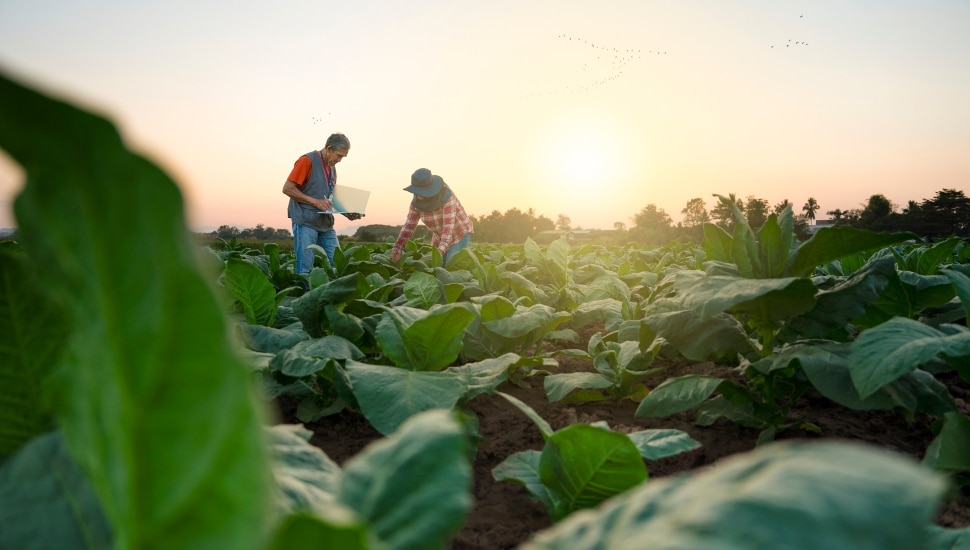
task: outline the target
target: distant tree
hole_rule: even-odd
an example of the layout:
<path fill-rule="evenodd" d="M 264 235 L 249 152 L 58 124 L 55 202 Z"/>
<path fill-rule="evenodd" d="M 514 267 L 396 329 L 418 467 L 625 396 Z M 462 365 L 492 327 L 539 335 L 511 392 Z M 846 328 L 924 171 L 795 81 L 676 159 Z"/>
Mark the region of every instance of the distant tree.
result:
<path fill-rule="evenodd" d="M 686 204 L 684 208 L 681 212 L 683 219 L 682 223 L 685 228 L 694 228 L 710 222 L 710 216 L 707 210 L 704 202 L 702 198 L 691 198 Z"/>
<path fill-rule="evenodd" d="M 711 210 L 710 215 L 711 219 L 717 224 L 729 232 L 733 231 L 734 223 L 734 215 L 732 209 L 718 200 L 716 206 Z M 727 197 L 731 202 L 735 203 L 742 212 L 744 211 L 744 204 L 741 199 L 737 198 L 734 193 L 730 193 Z"/>
<path fill-rule="evenodd" d="M 793 208 L 792 204 L 787 198 L 781 202 L 776 204 L 772 208 L 772 213 L 777 214 L 781 214 L 782 211 L 787 207 Z"/>
<path fill-rule="evenodd" d="M 477 218 L 471 215 L 475 228 L 475 240 L 484 242 L 509 243 L 522 243 L 529 237 L 534 237 L 538 232 L 551 230 L 555 227 L 552 221 L 543 216 L 537 216 L 533 208 L 524 213 L 517 208 L 513 208 L 503 214 L 494 209 L 490 215 Z"/>
<path fill-rule="evenodd" d="M 635 227 L 631 232 L 634 239 L 645 244 L 663 245 L 670 241 L 672 236 L 672 220 L 668 214 L 662 209 L 658 208 L 655 204 L 647 204 L 640 212 L 635 215 L 633 219 Z"/>
<path fill-rule="evenodd" d="M 808 228 L 809 226 L 807 216 L 803 214 L 793 215 L 793 229 L 796 236 L 802 242 L 812 237 L 812 233 L 810 233 Z"/>
<path fill-rule="evenodd" d="M 864 228 L 876 231 L 884 231 L 894 229 L 890 217 L 895 208 L 891 201 L 882 194 L 875 194 L 870 197 L 860 214 L 858 225 Z"/>
<path fill-rule="evenodd" d="M 768 201 L 764 199 L 757 198 L 753 196 L 748 196 L 744 210 L 746 218 L 750 227 L 756 231 L 762 227 L 767 219 L 769 206 Z"/>
<path fill-rule="evenodd" d="M 219 238 L 225 240 L 229 240 L 235 237 L 238 238 L 240 230 L 234 226 L 222 225 L 217 229 L 216 233 Z"/>
<path fill-rule="evenodd" d="M 570 217 L 569 217 L 564 214 L 559 214 L 555 225 L 557 230 L 571 230 L 571 221 Z"/>
<path fill-rule="evenodd" d="M 614 230 L 617 231 L 622 232 L 626 230 L 626 225 L 624 222 L 618 221 L 614 223 Z"/>
<path fill-rule="evenodd" d="M 970 236 L 970 200 L 963 191 L 944 188 L 936 193 L 933 199 L 926 200 L 919 206 L 925 226 L 921 233 L 925 236 L 943 238 L 953 234 L 963 236 Z"/>
<path fill-rule="evenodd" d="M 810 220 L 814 224 L 816 217 L 816 212 L 821 208 L 815 198 L 809 197 L 804 205 L 803 204 L 802 210 L 805 214 L 808 220 Z"/>

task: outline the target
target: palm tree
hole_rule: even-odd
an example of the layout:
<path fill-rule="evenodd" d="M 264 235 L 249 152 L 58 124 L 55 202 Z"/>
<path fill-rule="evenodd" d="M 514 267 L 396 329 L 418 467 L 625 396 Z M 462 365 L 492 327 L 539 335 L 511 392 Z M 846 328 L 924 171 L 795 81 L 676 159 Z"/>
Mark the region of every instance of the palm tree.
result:
<path fill-rule="evenodd" d="M 806 202 L 802 209 L 808 219 L 812 220 L 813 224 L 816 218 L 815 213 L 821 208 L 815 198 L 809 197 Z"/>

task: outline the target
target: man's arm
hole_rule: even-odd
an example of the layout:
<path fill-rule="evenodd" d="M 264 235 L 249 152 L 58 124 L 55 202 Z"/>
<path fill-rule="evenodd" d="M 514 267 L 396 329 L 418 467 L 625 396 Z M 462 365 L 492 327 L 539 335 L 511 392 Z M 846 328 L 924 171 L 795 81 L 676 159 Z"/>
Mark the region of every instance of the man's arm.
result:
<path fill-rule="evenodd" d="M 333 206 L 332 202 L 326 198 L 319 199 L 309 196 L 303 192 L 299 185 L 290 180 L 286 180 L 281 191 L 289 197 L 298 202 L 309 205 L 320 211 L 332 210 Z"/>

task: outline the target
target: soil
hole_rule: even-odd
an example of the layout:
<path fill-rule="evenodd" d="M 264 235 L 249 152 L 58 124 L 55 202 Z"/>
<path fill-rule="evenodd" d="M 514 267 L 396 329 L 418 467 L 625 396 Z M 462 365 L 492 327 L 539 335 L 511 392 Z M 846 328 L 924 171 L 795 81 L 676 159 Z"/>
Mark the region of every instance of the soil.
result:
<path fill-rule="evenodd" d="M 473 467 L 473 506 L 468 515 L 466 524 L 453 538 L 448 547 L 452 550 L 494 550 L 515 548 L 529 539 L 531 535 L 552 525 L 543 506 L 531 498 L 523 486 L 515 483 L 494 481 L 491 470 L 510 455 L 528 449 L 542 450 L 543 441 L 533 421 L 498 395 L 480 395 L 468 403 L 479 419 L 481 439 Z M 650 478 L 655 479 L 706 467 L 734 454 L 754 450 L 759 433 L 756 429 L 744 428 L 723 420 L 707 427 L 695 425 L 692 411 L 658 419 L 634 417 L 638 404 L 629 400 L 574 404 L 551 403 L 544 392 L 541 378 L 524 379 L 525 384 L 502 383 L 498 390 L 512 395 L 530 405 L 556 430 L 577 422 L 607 421 L 613 430 L 630 432 L 644 429 L 673 428 L 686 432 L 703 445 L 694 451 L 647 463 Z M 920 460 L 933 439 L 932 424 L 938 418 L 920 414 L 911 423 L 899 411 L 855 411 L 836 404 L 810 390 L 791 410 L 789 420 L 810 422 L 821 429 L 821 435 L 794 429 L 780 433 L 776 439 L 797 438 L 831 438 L 864 441 Z M 315 434 L 310 441 L 341 465 L 381 436 L 362 415 L 348 410 L 305 425 Z M 940 525 L 955 528 L 970 526 L 970 489 L 956 491 L 942 504 L 935 521 Z M 726 376 L 733 369 L 712 363 L 671 362 L 663 376 L 668 377 L 692 373 Z M 955 376 L 944 379 L 964 414 L 970 414 L 965 400 L 970 396 L 970 386 Z M 593 371 L 590 361 L 574 358 L 559 358 L 561 372 Z M 282 422 L 296 423 L 294 402 L 283 399 L 276 402 Z M 648 381 L 648 388 L 660 383 L 660 379 Z"/>

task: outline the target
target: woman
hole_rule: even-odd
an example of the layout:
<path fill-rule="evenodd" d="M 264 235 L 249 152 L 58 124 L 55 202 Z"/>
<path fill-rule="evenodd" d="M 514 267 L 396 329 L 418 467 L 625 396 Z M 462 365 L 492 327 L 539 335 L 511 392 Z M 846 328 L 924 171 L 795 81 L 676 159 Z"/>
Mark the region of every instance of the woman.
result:
<path fill-rule="evenodd" d="M 420 220 L 432 231 L 432 245 L 441 252 L 444 264 L 459 251 L 468 246 L 473 230 L 473 224 L 467 215 L 458 199 L 439 175 L 434 175 L 425 167 L 414 172 L 411 178 L 411 185 L 403 189 L 413 194 L 407 218 L 392 249 L 392 260 L 397 263 L 407 242 Z"/>

